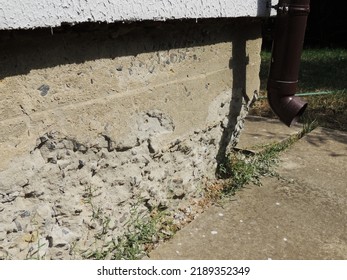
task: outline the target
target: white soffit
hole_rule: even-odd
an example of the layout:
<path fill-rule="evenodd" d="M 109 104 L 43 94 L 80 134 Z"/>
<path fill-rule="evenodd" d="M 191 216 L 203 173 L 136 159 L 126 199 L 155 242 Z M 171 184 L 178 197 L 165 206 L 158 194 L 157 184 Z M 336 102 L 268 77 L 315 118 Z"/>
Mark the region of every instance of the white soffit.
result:
<path fill-rule="evenodd" d="M 191 19 L 214 18 L 249 17 L 262 17 L 270 15 L 270 9 L 267 4 L 268 0 L 128 0 L 126 1 L 114 0 L 8 0 L 0 0 L 0 30 L 13 29 L 28 29 L 40 27 L 55 27 L 59 26 L 63 23 L 75 24 L 85 22 L 105 22 L 109 23 L 119 21 L 136 21 L 149 20 L 162 21 L 170 19 Z M 278 0 L 273 0 L 272 2 L 278 2 Z"/>

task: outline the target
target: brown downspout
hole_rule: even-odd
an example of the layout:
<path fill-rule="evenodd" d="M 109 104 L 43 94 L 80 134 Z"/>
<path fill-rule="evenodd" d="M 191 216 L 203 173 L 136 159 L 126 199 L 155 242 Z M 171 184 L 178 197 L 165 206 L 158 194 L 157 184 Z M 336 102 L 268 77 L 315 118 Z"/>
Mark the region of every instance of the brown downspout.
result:
<path fill-rule="evenodd" d="M 280 0 L 276 7 L 277 12 L 274 41 L 273 43 L 271 63 L 269 77 L 267 86 L 269 103 L 272 109 L 280 119 L 284 123 L 289 126 L 297 121 L 307 107 L 307 103 L 295 96 L 298 80 L 301 53 L 302 51 L 306 27 L 306 23 L 310 8 L 310 0 Z"/>

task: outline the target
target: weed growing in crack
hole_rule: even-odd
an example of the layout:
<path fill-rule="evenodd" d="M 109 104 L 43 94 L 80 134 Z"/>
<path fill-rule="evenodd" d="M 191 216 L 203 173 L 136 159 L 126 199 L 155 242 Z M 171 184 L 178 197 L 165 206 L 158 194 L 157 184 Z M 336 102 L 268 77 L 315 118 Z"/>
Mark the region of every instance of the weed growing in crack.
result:
<path fill-rule="evenodd" d="M 168 212 L 157 209 L 153 209 L 149 217 L 139 216 L 135 211 L 128 224 L 129 225 L 127 233 L 120 237 L 118 239 L 112 255 L 112 259 L 134 260 L 139 259 L 145 256 L 147 252 L 154 248 L 155 244 L 161 241 L 166 240 L 173 236 L 177 229 L 176 229 L 171 216 Z"/>
<path fill-rule="evenodd" d="M 241 188 L 250 183 L 257 185 L 261 185 L 261 178 L 264 177 L 279 176 L 273 168 L 279 163 L 279 155 L 284 151 L 291 147 L 293 144 L 316 128 L 318 125 L 316 121 L 307 120 L 304 124 L 302 131 L 281 142 L 269 144 L 262 147 L 262 151 L 258 153 L 251 153 L 247 151 L 246 153 L 239 151 L 229 155 L 228 172 L 230 173 L 230 177 L 227 181 L 226 186 L 223 190 L 224 193 L 228 195 L 233 195 L 237 189 Z"/>
<path fill-rule="evenodd" d="M 46 243 L 41 244 L 40 242 L 40 238 L 38 232 L 37 235 L 37 248 L 35 249 L 29 250 L 27 254 L 26 259 L 31 260 L 39 260 L 44 259 L 45 254 L 44 253 L 42 257 L 40 249 L 46 246 Z M 33 248 L 32 246 L 31 248 Z"/>
<path fill-rule="evenodd" d="M 97 197 L 96 190 L 95 190 L 90 186 L 89 186 L 85 189 L 85 193 L 83 195 L 83 202 L 91 207 L 92 213 L 91 220 L 96 222 L 102 225 L 102 232 L 98 235 L 102 234 L 100 235 L 106 234 L 108 226 L 110 222 L 110 217 L 105 217 L 103 210 L 101 207 L 97 207 L 94 205 L 93 198 Z M 96 237 L 99 239 L 101 238 Z"/>
<path fill-rule="evenodd" d="M 316 119 L 312 120 L 307 117 L 304 117 L 304 120 L 303 129 L 300 135 L 299 136 L 300 138 L 314 130 L 314 129 L 318 127 L 318 121 Z"/>
<path fill-rule="evenodd" d="M 141 258 L 145 255 L 145 249 L 146 244 L 151 244 L 157 233 L 156 224 L 155 220 L 148 219 L 147 221 L 143 216 L 142 218 L 138 217 L 136 220 L 131 222 L 130 228 L 128 232 L 122 236 L 118 238 L 116 247 L 113 254 L 112 259 L 122 259 L 133 260 Z"/>
<path fill-rule="evenodd" d="M 108 229 L 109 218 L 99 217 L 104 223 L 101 232 L 95 236 L 95 250 L 90 250 L 84 254 L 84 259 L 96 259 L 100 260 L 105 259 L 134 260 L 143 258 L 159 241 L 163 241 L 169 239 L 177 230 L 174 224 L 171 216 L 168 212 L 157 209 L 153 209 L 150 215 L 140 215 L 137 208 L 134 207 L 131 212 L 131 217 L 126 226 L 127 228 L 124 235 L 112 238 L 112 241 L 105 242 Z M 97 241 L 103 240 L 104 242 L 100 247 Z"/>
<path fill-rule="evenodd" d="M 220 177 L 225 179 L 224 186 L 221 191 L 220 197 L 231 196 L 239 189 L 250 183 L 257 185 L 261 185 L 261 178 L 267 176 L 280 176 L 275 172 L 274 167 L 279 163 L 279 155 L 307 133 L 308 133 L 315 127 L 314 123 L 306 125 L 302 131 L 296 135 L 293 136 L 284 141 L 267 145 L 262 147 L 263 148 L 261 152 L 257 153 L 246 151 L 236 151 L 228 155 L 228 160 L 224 162 L 219 171 L 223 172 Z"/>

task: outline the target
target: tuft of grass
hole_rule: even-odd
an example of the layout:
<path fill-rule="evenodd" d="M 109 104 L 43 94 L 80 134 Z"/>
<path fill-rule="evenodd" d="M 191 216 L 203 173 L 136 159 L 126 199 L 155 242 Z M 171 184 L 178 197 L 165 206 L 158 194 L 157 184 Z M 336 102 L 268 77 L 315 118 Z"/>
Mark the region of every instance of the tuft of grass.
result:
<path fill-rule="evenodd" d="M 311 126 L 306 128 L 298 134 L 291 137 L 284 141 L 278 143 L 274 143 L 264 146 L 262 151 L 258 153 L 254 153 L 242 151 L 237 151 L 229 155 L 228 160 L 220 170 L 224 172 L 223 177 L 227 176 L 230 178 L 225 180 L 224 186 L 220 191 L 220 197 L 228 197 L 234 195 L 237 190 L 242 188 L 248 184 L 252 183 L 256 185 L 261 185 L 261 178 L 267 176 L 278 176 L 274 169 L 277 165 L 279 161 L 279 157 L 282 152 L 286 150 L 312 128 Z"/>
<path fill-rule="evenodd" d="M 42 257 L 40 252 L 41 248 L 42 248 L 47 244 L 45 243 L 41 244 L 38 232 L 36 232 L 37 234 L 37 248 L 31 251 L 30 250 L 27 252 L 26 259 L 29 260 L 40 260 L 44 259 L 44 254 Z M 32 246 L 31 248 L 33 248 Z"/>
<path fill-rule="evenodd" d="M 175 234 L 178 229 L 173 221 L 172 215 L 167 211 L 157 208 L 152 210 L 151 214 L 146 217 L 137 215 L 135 211 L 132 219 L 128 223 L 129 226 L 126 234 L 118 238 L 117 244 L 114 248 L 114 252 L 112 255 L 112 259 L 127 260 L 134 260 L 142 258 L 155 247 L 158 242 L 168 240 Z"/>
<path fill-rule="evenodd" d="M 103 259 L 122 260 L 135 260 L 140 259 L 147 255 L 149 251 L 151 251 L 159 241 L 163 241 L 171 238 L 177 230 L 172 218 L 168 212 L 157 209 L 152 210 L 151 215 L 139 215 L 136 207 L 134 207 L 131 212 L 131 218 L 127 224 L 127 228 L 124 235 L 120 236 L 114 238 L 106 244 L 98 244 L 95 250 L 91 250 L 84 254 L 84 259 L 105 260 Z M 107 230 L 103 231 L 95 238 L 99 240 L 106 236 Z M 103 229 L 107 229 L 106 225 Z"/>

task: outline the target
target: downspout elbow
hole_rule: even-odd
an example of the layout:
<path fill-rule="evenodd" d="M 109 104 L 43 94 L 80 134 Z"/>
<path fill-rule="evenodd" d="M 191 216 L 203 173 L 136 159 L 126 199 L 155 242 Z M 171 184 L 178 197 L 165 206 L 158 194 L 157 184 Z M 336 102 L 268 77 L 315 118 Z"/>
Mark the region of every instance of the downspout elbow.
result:
<path fill-rule="evenodd" d="M 290 83 L 279 81 L 269 80 L 267 89 L 268 93 L 268 101 L 271 108 L 281 121 L 288 126 L 290 126 L 298 121 L 299 117 L 303 114 L 308 104 L 300 98 L 295 96 L 296 90 L 296 83 Z"/>
<path fill-rule="evenodd" d="M 306 109 L 308 103 L 295 96 L 298 81 L 300 60 L 304 39 L 308 14 L 310 9 L 309 4 L 310 0 L 279 0 L 277 7 L 277 11 L 275 36 L 274 38 L 269 76 L 267 87 L 268 95 L 268 99 L 270 106 L 279 119 L 288 126 L 296 122 Z"/>

